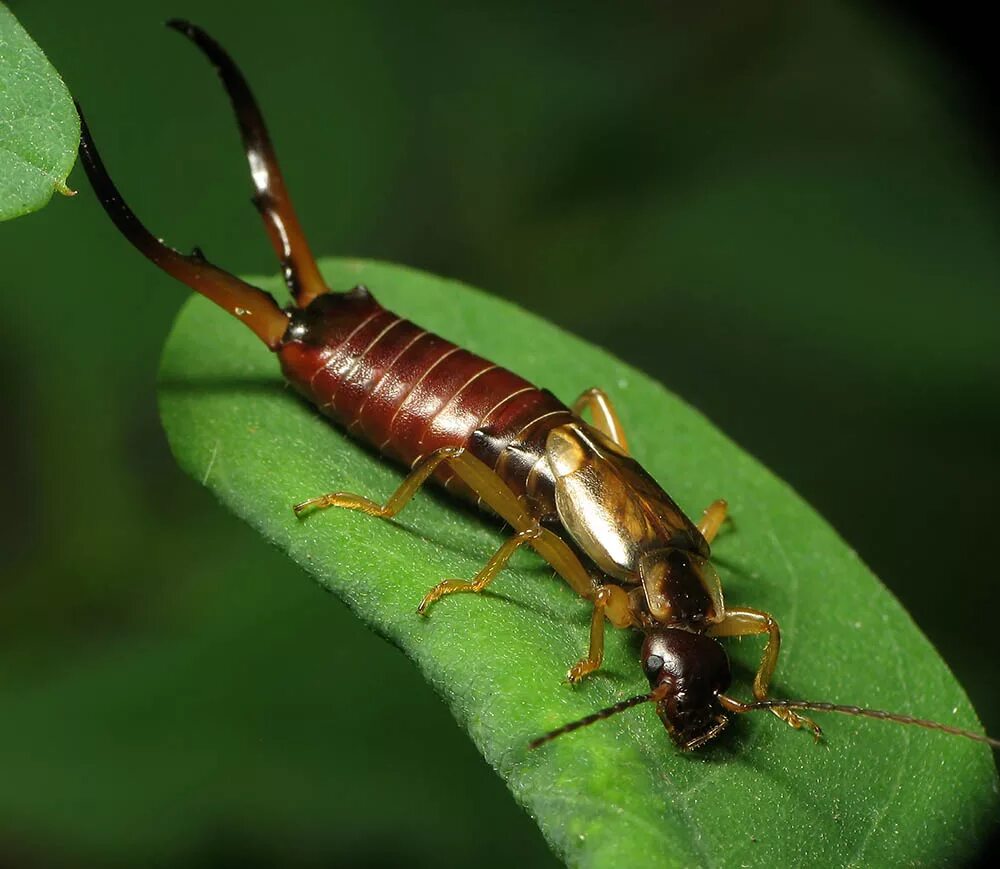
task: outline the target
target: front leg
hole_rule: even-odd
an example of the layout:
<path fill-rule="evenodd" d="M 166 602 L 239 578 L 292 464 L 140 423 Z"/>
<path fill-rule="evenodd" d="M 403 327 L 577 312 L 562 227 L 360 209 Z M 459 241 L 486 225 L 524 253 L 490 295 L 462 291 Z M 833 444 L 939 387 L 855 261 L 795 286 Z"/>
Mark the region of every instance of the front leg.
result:
<path fill-rule="evenodd" d="M 714 637 L 738 637 L 750 635 L 769 634 L 760 665 L 754 679 L 753 694 L 758 701 L 767 699 L 767 692 L 777 663 L 780 647 L 780 631 L 777 621 L 768 613 L 748 608 L 727 609 L 726 618 L 721 622 L 710 627 L 706 633 Z M 791 710 L 780 708 L 771 708 L 772 712 L 792 727 L 810 729 L 818 740 L 822 730 L 810 719 Z"/>
<path fill-rule="evenodd" d="M 569 670 L 567 677 L 569 682 L 575 684 L 586 676 L 600 668 L 603 659 L 605 628 L 605 616 L 616 627 L 621 628 L 631 626 L 634 622 L 627 593 L 618 585 L 604 585 L 599 588 L 594 597 L 594 604 L 591 621 L 590 642 L 587 656 L 583 658 Z"/>

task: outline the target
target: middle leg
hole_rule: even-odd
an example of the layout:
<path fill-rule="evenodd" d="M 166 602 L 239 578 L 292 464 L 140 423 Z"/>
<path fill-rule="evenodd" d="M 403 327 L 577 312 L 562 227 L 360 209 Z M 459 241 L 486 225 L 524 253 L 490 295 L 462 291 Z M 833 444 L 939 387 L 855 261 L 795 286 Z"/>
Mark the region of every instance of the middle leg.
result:
<path fill-rule="evenodd" d="M 705 510 L 702 517 L 697 526 L 702 535 L 709 544 L 713 542 L 717 534 L 727 517 L 728 511 L 728 503 L 723 499 L 716 499 Z"/>
<path fill-rule="evenodd" d="M 517 548 L 526 543 L 530 545 L 551 565 L 576 593 L 587 599 L 593 598 L 597 586 L 589 573 L 567 544 L 556 534 L 540 526 L 538 521 L 496 473 L 461 447 L 446 447 L 427 455 L 415 463 L 410 473 L 385 503 L 381 504 L 361 495 L 343 492 L 335 492 L 304 501 L 293 508 L 296 515 L 301 517 L 307 510 L 340 507 L 355 510 L 380 518 L 391 518 L 398 514 L 441 465 L 445 464 L 497 514 L 515 529 L 516 534 L 502 546 L 486 566 L 470 584 L 485 587 L 503 567 Z M 435 594 L 433 589 L 421 604 L 421 611 L 450 590 Z M 448 586 L 451 591 L 471 589 Z"/>
<path fill-rule="evenodd" d="M 462 448 L 442 448 L 417 462 L 392 496 L 382 505 L 366 497 L 350 493 L 337 492 L 307 500 L 294 507 L 297 516 L 311 508 L 344 507 L 382 518 L 391 518 L 401 510 L 438 467 L 445 464 L 496 513 L 515 529 L 516 534 L 506 540 L 478 574 L 470 581 L 450 579 L 440 582 L 425 595 L 416 611 L 424 616 L 432 603 L 447 595 L 461 592 L 480 593 L 491 583 L 521 545 L 531 545 L 581 597 L 594 601 L 588 654 L 569 670 L 568 679 L 574 683 L 599 668 L 603 658 L 605 617 L 617 627 L 629 626 L 633 620 L 628 595 L 621 587 L 610 585 L 598 586 L 577 556 L 557 534 L 543 527 L 495 472 Z"/>
<path fill-rule="evenodd" d="M 425 615 L 428 607 L 443 596 L 458 592 L 480 593 L 489 585 L 517 550 L 523 545 L 538 539 L 542 533 L 541 526 L 537 526 L 519 532 L 506 540 L 472 581 L 466 581 L 455 579 L 443 580 L 428 592 L 421 601 L 417 609 L 418 614 Z"/>

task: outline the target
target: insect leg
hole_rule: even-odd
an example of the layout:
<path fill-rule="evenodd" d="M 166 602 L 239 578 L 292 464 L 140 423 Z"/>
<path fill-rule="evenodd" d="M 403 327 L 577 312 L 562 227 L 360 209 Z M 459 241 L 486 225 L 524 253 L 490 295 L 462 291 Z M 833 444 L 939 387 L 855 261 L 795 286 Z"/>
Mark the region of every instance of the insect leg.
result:
<path fill-rule="evenodd" d="M 429 454 L 415 463 L 408 475 L 383 506 L 361 495 L 343 492 L 335 492 L 309 499 L 294 506 L 293 510 L 298 517 L 309 510 L 338 507 L 360 511 L 368 515 L 384 518 L 392 518 L 402 509 L 419 489 L 444 461 L 462 454 L 459 448 L 446 447 Z"/>
<path fill-rule="evenodd" d="M 578 661 L 568 672 L 567 677 L 570 682 L 575 684 L 586 676 L 600 668 L 603 658 L 606 615 L 616 627 L 627 627 L 633 623 L 629 603 L 628 595 L 621 587 L 614 585 L 604 585 L 598 589 L 594 597 L 594 605 L 592 614 L 590 634 L 590 643 L 587 656 Z"/>
<path fill-rule="evenodd" d="M 711 545 L 720 528 L 727 518 L 728 504 L 724 499 L 717 499 L 706 508 L 697 527 L 707 542 Z"/>
<path fill-rule="evenodd" d="M 421 601 L 416 612 L 422 616 L 430 605 L 445 595 L 462 592 L 481 593 L 503 568 L 519 547 L 538 538 L 542 532 L 541 526 L 536 526 L 520 532 L 506 540 L 472 581 L 452 579 L 442 581 L 428 592 Z"/>
<path fill-rule="evenodd" d="M 590 388 L 582 393 L 573 404 L 572 410 L 575 415 L 581 416 L 585 409 L 590 409 L 594 427 L 610 438 L 614 442 L 627 454 L 628 450 L 627 442 L 623 427 L 616 411 L 608 395 L 602 390 L 598 388 Z"/>
<path fill-rule="evenodd" d="M 777 663 L 780 646 L 780 630 L 777 622 L 769 613 L 749 608 L 728 608 L 726 618 L 721 622 L 709 628 L 707 634 L 716 637 L 737 637 L 767 633 L 768 637 L 760 664 L 753 683 L 753 696 L 759 701 L 767 699 L 768 688 Z M 818 739 L 821 730 L 811 719 L 784 708 L 771 708 L 772 712 L 792 727 L 810 729 Z"/>
<path fill-rule="evenodd" d="M 295 506 L 292 510 L 300 516 L 309 509 L 321 509 L 333 506 L 356 510 L 379 518 L 390 518 L 396 515 L 438 468 L 444 463 L 496 513 L 519 534 L 529 532 L 505 557 L 503 546 L 491 561 L 502 558 L 485 581 L 490 581 L 520 545 L 527 542 L 559 573 L 575 592 L 588 599 L 592 599 L 597 588 L 589 573 L 569 547 L 560 537 L 547 529 L 542 528 L 502 479 L 482 462 L 460 447 L 444 447 L 420 459 L 413 467 L 410 473 L 384 505 L 357 494 L 337 492 L 310 499 Z M 480 580 L 482 573 L 473 582 Z"/>
<path fill-rule="evenodd" d="M 298 307 L 306 307 L 314 298 L 329 291 L 316 264 L 294 210 L 263 117 L 244 76 L 233 60 L 215 40 L 199 27 L 188 22 L 176 19 L 168 22 L 169 26 L 186 36 L 206 55 L 217 71 L 235 111 L 255 190 L 254 203 L 264 220 L 269 237 L 281 261 L 285 281 Z"/>

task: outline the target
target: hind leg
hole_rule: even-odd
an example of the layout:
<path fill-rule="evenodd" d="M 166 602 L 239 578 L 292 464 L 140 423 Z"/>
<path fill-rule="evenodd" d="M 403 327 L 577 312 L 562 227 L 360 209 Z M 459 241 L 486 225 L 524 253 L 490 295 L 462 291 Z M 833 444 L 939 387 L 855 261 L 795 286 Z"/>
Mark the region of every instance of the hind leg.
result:
<path fill-rule="evenodd" d="M 495 472 L 462 448 L 445 447 L 420 459 L 397 489 L 383 505 L 354 493 L 335 492 L 298 503 L 293 509 L 298 517 L 309 510 L 339 507 L 355 510 L 381 518 L 391 518 L 398 514 L 438 468 L 445 465 L 517 532 L 496 554 L 470 585 L 487 586 L 520 545 L 529 544 L 550 564 L 577 593 L 592 600 L 596 586 L 589 573 L 569 547 L 559 536 L 540 526 L 538 521 Z M 449 591 L 433 594 L 433 599 L 422 604 L 422 610 Z M 470 589 L 449 587 L 453 591 Z"/>
<path fill-rule="evenodd" d="M 576 416 L 581 416 L 584 410 L 590 410 L 593 426 L 604 434 L 620 447 L 623 452 L 628 453 L 628 447 L 625 433 L 617 413 L 608 395 L 602 390 L 595 387 L 585 391 L 577 398 L 572 407 L 572 411 Z"/>

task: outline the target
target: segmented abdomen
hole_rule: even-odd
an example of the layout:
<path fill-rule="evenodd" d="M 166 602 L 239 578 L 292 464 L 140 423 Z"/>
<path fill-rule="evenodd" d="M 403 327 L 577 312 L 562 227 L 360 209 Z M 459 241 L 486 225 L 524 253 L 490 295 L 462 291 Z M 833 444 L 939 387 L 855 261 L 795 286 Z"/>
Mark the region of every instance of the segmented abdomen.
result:
<path fill-rule="evenodd" d="M 549 392 L 538 389 L 519 376 L 449 342 L 382 308 L 366 290 L 359 288 L 348 293 L 323 295 L 303 311 L 295 312 L 285 343 L 278 351 L 286 378 L 326 415 L 391 458 L 409 466 L 423 456 L 445 446 L 465 447 L 498 472 L 517 495 L 524 495 L 527 475 L 543 453 L 545 436 L 552 425 L 570 419 L 570 410 Z M 437 479 L 457 494 L 476 499 L 448 470 L 442 470 Z"/>

